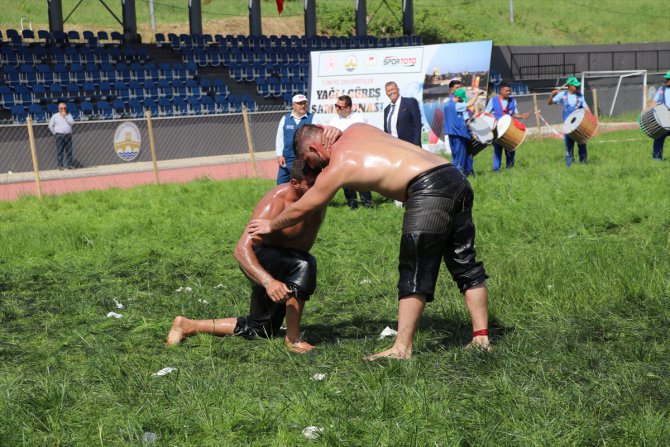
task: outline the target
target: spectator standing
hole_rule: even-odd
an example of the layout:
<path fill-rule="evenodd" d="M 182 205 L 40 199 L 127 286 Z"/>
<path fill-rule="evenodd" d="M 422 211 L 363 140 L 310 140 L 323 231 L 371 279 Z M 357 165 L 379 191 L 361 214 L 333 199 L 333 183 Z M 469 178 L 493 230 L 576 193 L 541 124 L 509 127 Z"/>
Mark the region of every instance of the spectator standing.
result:
<path fill-rule="evenodd" d="M 278 166 L 277 184 L 289 183 L 290 178 L 291 166 L 294 159 L 293 144 L 293 137 L 297 129 L 306 124 L 311 124 L 313 119 L 313 115 L 307 112 L 307 107 L 308 101 L 306 96 L 302 94 L 293 95 L 292 102 L 292 111 L 281 118 L 277 131 L 275 152 Z"/>
<path fill-rule="evenodd" d="M 350 96 L 346 95 L 339 96 L 335 105 L 337 116 L 332 119 L 329 124 L 343 132 L 351 125 L 357 123 L 366 123 L 365 119 L 361 113 L 352 110 L 352 100 Z M 344 187 L 343 190 L 348 206 L 353 210 L 358 208 L 359 201 L 358 197 L 360 194 L 360 204 L 364 207 L 371 207 L 372 203 L 372 197 L 371 192 L 362 191 L 358 192 L 350 188 Z"/>
<path fill-rule="evenodd" d="M 67 169 L 75 169 L 73 162 L 72 133 L 74 122 L 72 115 L 67 110 L 67 104 L 60 102 L 58 106 L 59 111 L 52 116 L 48 125 L 49 129 L 56 139 L 57 158 L 58 168 L 63 171 L 66 162 Z"/>
<path fill-rule="evenodd" d="M 384 110 L 384 132 L 388 133 L 400 139 L 421 147 L 421 115 L 418 102 L 415 98 L 409 97 L 401 97 L 399 89 L 396 83 L 392 81 L 385 84 L 385 91 L 391 103 Z"/>

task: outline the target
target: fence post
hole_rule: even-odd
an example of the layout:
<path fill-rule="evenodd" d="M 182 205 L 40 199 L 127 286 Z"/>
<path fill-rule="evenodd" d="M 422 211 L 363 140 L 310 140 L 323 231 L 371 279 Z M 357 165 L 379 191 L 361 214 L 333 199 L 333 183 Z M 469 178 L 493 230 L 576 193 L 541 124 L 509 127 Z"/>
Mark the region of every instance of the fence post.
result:
<path fill-rule="evenodd" d="M 41 201 L 42 197 L 42 193 L 39 172 L 38 161 L 36 153 L 36 148 L 33 130 L 32 124 L 32 120 L 29 115 L 26 120 L 29 138 L 29 142 L 31 153 L 34 170 L 36 187 L 37 191 L 37 196 Z"/>
<path fill-rule="evenodd" d="M 242 112 L 244 120 L 246 135 L 248 146 L 248 148 L 252 164 L 253 169 L 256 177 L 260 177 L 258 172 L 255 158 L 255 154 L 253 145 L 253 141 L 251 135 L 250 125 L 248 115 L 248 110 L 246 104 L 242 104 Z"/>
<path fill-rule="evenodd" d="M 539 114 L 538 102 L 536 93 L 533 93 L 534 112 L 536 121 L 536 126 L 538 131 L 538 135 L 541 136 L 541 124 Z"/>
<path fill-rule="evenodd" d="M 594 109 L 594 113 L 595 117 L 597 117 L 599 116 L 598 109 L 598 102 L 597 89 L 593 89 L 593 93 Z"/>
<path fill-rule="evenodd" d="M 160 184 L 159 177 L 159 173 L 157 163 L 157 158 L 155 148 L 154 138 L 151 117 L 151 113 L 149 109 L 145 109 L 145 115 L 147 122 L 149 137 L 150 147 L 154 173 L 155 179 L 155 184 Z"/>

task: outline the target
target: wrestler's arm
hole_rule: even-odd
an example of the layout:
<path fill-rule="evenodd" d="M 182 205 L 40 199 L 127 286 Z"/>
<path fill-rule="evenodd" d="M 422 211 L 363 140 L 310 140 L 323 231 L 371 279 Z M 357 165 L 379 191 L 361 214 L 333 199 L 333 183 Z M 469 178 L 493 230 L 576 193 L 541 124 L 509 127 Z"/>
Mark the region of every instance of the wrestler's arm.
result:
<path fill-rule="evenodd" d="M 262 267 L 255 253 L 254 249 L 263 243 L 263 236 L 252 236 L 249 232 L 249 225 L 247 225 L 238 242 L 234 252 L 234 255 L 245 275 L 255 282 L 263 286 L 266 290 L 267 295 L 275 302 L 281 302 L 286 300 L 292 292 L 283 282 L 277 280 Z M 270 218 L 279 214 L 284 209 L 283 200 L 274 197 L 268 204 L 262 200 L 254 211 L 252 217 L 263 218 Z"/>
<path fill-rule="evenodd" d="M 324 208 L 334 196 L 342 185 L 338 178 L 339 173 L 331 161 L 331 166 L 319 175 L 315 183 L 299 200 L 295 202 L 271 220 L 259 218 L 251 221 L 248 228 L 251 236 L 256 236 L 271 233 L 291 226 L 305 219 L 308 213 L 314 210 L 318 210 Z"/>

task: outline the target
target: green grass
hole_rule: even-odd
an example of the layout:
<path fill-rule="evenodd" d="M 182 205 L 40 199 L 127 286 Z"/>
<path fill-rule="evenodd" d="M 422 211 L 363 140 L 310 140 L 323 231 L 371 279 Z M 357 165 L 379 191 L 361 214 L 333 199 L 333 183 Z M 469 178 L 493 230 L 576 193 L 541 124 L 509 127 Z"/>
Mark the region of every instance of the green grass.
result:
<path fill-rule="evenodd" d="M 509 1 L 467 0 L 446 4 L 441 0 L 414 0 L 416 31 L 429 43 L 483 40 L 492 40 L 498 45 L 551 45 L 594 44 L 667 41 L 667 25 L 670 15 L 664 2 L 652 0 L 638 0 L 633 4 L 627 0 L 611 0 L 605 3 L 594 0 L 582 1 L 514 0 L 514 23 L 509 22 Z M 354 0 L 317 0 L 317 13 L 320 33 L 351 34 L 354 29 Z M 402 13 L 400 0 L 390 0 L 385 4 L 378 0 L 367 1 L 370 35 L 402 34 Z M 248 14 L 248 1 L 213 0 L 202 7 L 205 32 L 227 34 L 227 27 L 216 22 L 234 17 L 246 18 Z M 6 8 L 0 18 L 0 28 L 18 28 L 21 16 L 31 19 L 36 28 L 46 28 L 48 24 L 47 3 L 42 0 L 25 0 L 15 4 L 19 7 Z M 115 20 L 98 1 L 90 0 L 81 3 L 66 23 L 66 27 L 76 25 L 94 28 L 121 28 Z M 161 0 L 155 2 L 156 20 L 159 31 L 170 32 L 168 24 L 188 22 L 188 3 L 180 0 Z M 298 0 L 285 0 L 283 17 L 303 17 L 303 2 Z M 147 26 L 150 22 L 149 1 L 136 1 L 137 24 Z M 278 17 L 275 0 L 263 0 L 261 4 L 262 15 L 269 18 Z M 286 34 L 304 34 L 303 24 L 296 22 L 286 26 Z M 63 0 L 63 16 L 68 16 L 80 0 Z M 121 17 L 121 2 L 106 2 L 117 16 Z M 386 5 L 390 5 L 398 22 Z"/>
<path fill-rule="evenodd" d="M 527 141 L 519 150 L 515 170 L 490 173 L 490 148 L 476 158 L 474 186 L 478 253 L 488 269 L 494 351 L 490 354 L 464 351 L 470 323 L 462 298 L 443 268 L 434 302 L 428 305 L 419 329 L 413 360 L 364 363 L 361 356 L 388 347 L 392 341 L 376 339 L 383 328 L 396 322 L 397 255 L 402 211 L 376 195 L 376 208 L 351 212 L 339 194 L 331 207 L 313 252 L 319 260 L 319 289 L 305 309 L 305 337 L 318 347 L 306 357 L 286 352 L 281 340 L 257 341 L 196 335 L 172 350 L 162 345 L 174 315 L 207 318 L 246 314 L 248 307 L 248 284 L 232 258 L 233 247 L 256 201 L 273 183 L 264 180 L 210 181 L 92 192 L 0 203 L 0 446 L 139 446 L 145 432 L 157 433 L 157 446 L 293 446 L 309 444 L 300 432 L 309 425 L 323 427 L 323 436 L 309 445 L 340 446 L 429 446 L 666 445 L 670 436 L 670 351 L 667 340 L 670 291 L 670 165 L 651 161 L 651 140 L 627 141 L 641 136 L 637 130 L 600 135 L 589 144 L 590 165 L 564 166 L 561 140 Z M 167 365 L 179 370 L 163 378 L 151 375 Z M 124 314 L 122 320 L 104 318 L 110 310 Z M 325 381 L 310 380 L 315 373 L 326 373 Z M 126 305 L 124 310 L 115 309 L 114 299 Z M 188 285 L 193 292 L 175 292 Z"/>

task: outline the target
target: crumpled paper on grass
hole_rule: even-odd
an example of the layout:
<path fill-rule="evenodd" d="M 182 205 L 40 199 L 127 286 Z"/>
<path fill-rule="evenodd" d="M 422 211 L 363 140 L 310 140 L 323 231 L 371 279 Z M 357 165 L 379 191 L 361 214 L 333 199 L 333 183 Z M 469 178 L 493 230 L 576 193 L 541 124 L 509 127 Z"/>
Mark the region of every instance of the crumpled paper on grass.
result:
<path fill-rule="evenodd" d="M 379 339 L 382 339 L 388 337 L 393 337 L 397 336 L 397 331 L 387 326 L 381 333 Z"/>
<path fill-rule="evenodd" d="M 173 372 L 177 370 L 177 368 L 167 367 L 166 367 L 152 374 L 152 376 L 164 376 Z"/>
<path fill-rule="evenodd" d="M 119 319 L 123 317 L 123 315 L 121 314 L 116 313 L 116 312 L 111 311 L 105 316 L 108 318 L 115 318 Z"/>
<path fill-rule="evenodd" d="M 307 426 L 309 427 L 305 427 L 302 431 L 303 436 L 310 440 L 314 440 L 318 438 L 319 438 L 323 431 L 323 429 L 315 426 Z"/>

